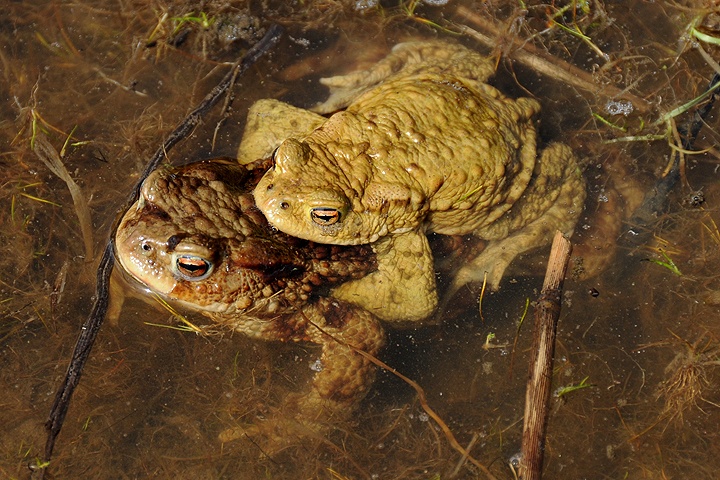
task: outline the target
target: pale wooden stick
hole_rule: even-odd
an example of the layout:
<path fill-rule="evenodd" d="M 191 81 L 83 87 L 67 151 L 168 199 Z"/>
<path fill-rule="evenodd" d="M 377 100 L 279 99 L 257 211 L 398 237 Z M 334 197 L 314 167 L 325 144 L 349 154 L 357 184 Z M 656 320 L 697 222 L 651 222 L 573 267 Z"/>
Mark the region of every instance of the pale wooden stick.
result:
<path fill-rule="evenodd" d="M 562 284 L 568 265 L 572 246 L 570 242 L 559 230 L 554 238 L 542 291 L 536 306 L 532 349 L 527 388 L 519 475 L 522 480 L 537 480 L 541 478 L 547 421 L 549 408 L 556 330 L 562 299 Z"/>

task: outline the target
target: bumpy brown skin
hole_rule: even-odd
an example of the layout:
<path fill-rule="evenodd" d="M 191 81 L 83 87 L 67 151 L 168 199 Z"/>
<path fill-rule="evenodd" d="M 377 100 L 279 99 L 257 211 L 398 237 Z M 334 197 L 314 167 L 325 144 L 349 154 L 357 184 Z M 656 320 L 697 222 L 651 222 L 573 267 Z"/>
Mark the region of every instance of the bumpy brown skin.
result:
<path fill-rule="evenodd" d="M 343 108 L 305 136 L 295 132 L 276 149 L 274 168 L 267 172 L 254 191 L 257 203 L 272 225 L 289 234 L 314 241 L 342 245 L 372 243 L 378 258 L 378 271 L 337 288 L 333 295 L 367 308 L 385 320 L 423 320 L 437 305 L 433 261 L 425 232 L 448 235 L 472 234 L 490 242 L 487 249 L 457 273 L 451 291 L 470 281 L 486 280 L 496 290 L 507 266 L 519 253 L 548 244 L 556 229 L 570 235 L 581 212 L 585 195 L 585 183 L 571 150 L 562 144 L 550 144 L 538 158 L 534 117 L 541 105 L 529 98 L 510 99 L 485 82 L 493 71 L 490 60 L 458 44 L 431 41 L 401 43 L 372 69 L 322 80 L 333 89 L 330 99 L 316 109 L 326 114 Z"/>
<path fill-rule="evenodd" d="M 288 398 L 282 410 L 294 412 L 296 422 L 312 425 L 316 431 L 323 422 L 348 416 L 366 393 L 374 378 L 374 370 L 370 362 L 347 345 L 374 354 L 383 346 L 384 332 L 377 319 L 365 310 L 350 304 L 323 296 L 328 286 L 361 276 L 375 269 L 374 255 L 368 247 L 333 247 L 295 239 L 271 228 L 254 204 L 251 191 L 260 176 L 231 160 L 212 160 L 154 172 L 143 184 L 139 201 L 127 211 L 118 227 L 115 239 L 117 257 L 124 270 L 149 290 L 209 317 L 215 321 L 254 338 L 287 342 L 312 342 L 322 346 L 321 362 L 323 367 L 314 377 L 310 391 Z M 289 423 L 285 419 L 283 427 L 269 420 L 268 426 L 252 429 L 268 435 L 270 444 L 285 441 Z M 241 433 L 234 429 L 220 435 L 226 442 Z"/>

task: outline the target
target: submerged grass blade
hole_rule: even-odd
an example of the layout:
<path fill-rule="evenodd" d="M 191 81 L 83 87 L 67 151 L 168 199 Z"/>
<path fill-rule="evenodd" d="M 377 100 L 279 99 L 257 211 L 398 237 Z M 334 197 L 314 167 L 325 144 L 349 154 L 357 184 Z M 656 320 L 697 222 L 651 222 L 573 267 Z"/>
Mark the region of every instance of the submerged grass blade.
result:
<path fill-rule="evenodd" d="M 191 322 L 184 316 L 172 307 L 167 301 L 157 294 L 153 293 L 154 299 L 176 319 L 184 325 L 178 326 L 166 325 L 144 322 L 148 325 L 161 327 L 184 331 L 189 331 L 198 334 L 202 334 L 203 330 Z"/>
<path fill-rule="evenodd" d="M 590 48 L 601 58 L 606 61 L 610 61 L 610 56 L 604 52 L 586 35 L 574 24 L 574 28 L 568 27 L 554 20 L 551 20 L 553 24 L 561 29 L 567 33 L 578 38 L 586 44 Z"/>
<path fill-rule="evenodd" d="M 712 239 L 719 248 L 720 246 L 720 231 L 717 225 L 714 220 L 710 216 L 709 220 L 711 227 L 704 222 L 702 222 L 703 227 L 708 231 Z"/>
<path fill-rule="evenodd" d="M 617 125 L 606 119 L 602 116 L 597 113 L 592 113 L 592 116 L 605 125 L 623 132 L 627 132 L 627 129 L 619 125 Z"/>
<path fill-rule="evenodd" d="M 586 383 L 590 376 L 586 376 L 581 382 L 575 385 L 570 385 L 558 388 L 555 393 L 555 398 L 560 398 L 563 396 L 582 389 L 588 388 L 593 386 L 592 384 Z"/>
<path fill-rule="evenodd" d="M 645 135 L 640 135 L 621 137 L 616 138 L 602 141 L 607 144 L 625 142 L 654 141 L 667 139 L 667 135 L 653 134 L 649 134 Z"/>
<path fill-rule="evenodd" d="M 179 325 L 181 326 L 161 324 L 149 322 L 142 322 L 146 325 L 156 327 L 164 328 L 181 331 L 186 332 L 190 332 L 201 333 L 197 327 L 193 325 L 189 326 Z"/>
<path fill-rule="evenodd" d="M 71 195 L 79 223 L 85 251 L 85 257 L 86 261 L 93 261 L 93 241 L 92 224 L 90 210 L 86 198 L 80 188 L 70 175 L 62 161 L 56 149 L 52 146 L 43 133 L 35 132 L 33 140 L 33 150 L 37 156 L 46 166 L 49 170 L 66 183 Z"/>
<path fill-rule="evenodd" d="M 663 251 L 660 251 L 660 253 L 664 258 L 666 260 L 654 259 L 650 258 L 646 260 L 657 265 L 661 266 L 666 268 L 676 275 L 678 276 L 682 276 L 682 274 L 678 267 L 674 264 L 673 260 Z"/>
<path fill-rule="evenodd" d="M 695 106 L 712 94 L 720 87 L 720 83 L 718 83 L 713 86 L 698 96 L 682 105 L 659 117 L 654 123 L 654 125 L 659 125 L 666 122 L 675 117 L 687 111 Z"/>
<path fill-rule="evenodd" d="M 697 30 L 695 27 L 691 27 L 690 34 L 700 40 L 706 43 L 714 45 L 720 45 L 720 38 L 706 34 Z"/>
<path fill-rule="evenodd" d="M 25 193 L 21 192 L 20 195 L 32 200 L 42 203 L 49 204 L 57 207 L 61 207 L 61 205 L 59 204 L 46 199 L 41 198 Z M 14 195 L 13 198 L 14 200 Z"/>

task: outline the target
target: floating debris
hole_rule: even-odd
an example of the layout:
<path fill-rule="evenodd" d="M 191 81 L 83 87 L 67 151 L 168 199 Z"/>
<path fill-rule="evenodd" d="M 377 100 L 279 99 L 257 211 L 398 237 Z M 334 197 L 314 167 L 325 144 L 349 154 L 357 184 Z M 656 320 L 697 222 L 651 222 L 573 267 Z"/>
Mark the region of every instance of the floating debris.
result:
<path fill-rule="evenodd" d="M 629 101 L 621 101 L 609 100 L 605 106 L 605 112 L 611 115 L 622 115 L 627 116 L 634 111 L 633 103 Z"/>

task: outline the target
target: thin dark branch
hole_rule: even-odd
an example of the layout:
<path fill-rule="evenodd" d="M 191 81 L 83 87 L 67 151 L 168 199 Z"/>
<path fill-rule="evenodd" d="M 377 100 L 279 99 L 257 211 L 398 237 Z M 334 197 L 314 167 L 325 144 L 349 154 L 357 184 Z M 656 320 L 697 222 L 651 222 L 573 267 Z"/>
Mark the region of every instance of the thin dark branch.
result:
<path fill-rule="evenodd" d="M 43 465 L 36 470 L 37 478 L 41 480 L 51 459 L 56 439 L 62 427 L 74 391 L 80 380 L 84 366 L 89 356 L 95 340 L 105 318 L 110 300 L 109 291 L 110 276 L 114 265 L 114 248 L 112 234 L 105 247 L 97 272 L 97 282 L 93 305 L 89 315 L 81 328 L 65 378 L 57 393 L 47 421 L 45 425 L 48 433 L 45 448 Z M 124 206 L 123 212 L 137 200 L 142 183 L 166 157 L 168 152 L 179 142 L 187 137 L 200 122 L 204 115 L 214 106 L 233 84 L 235 79 L 255 62 L 277 42 L 283 30 L 279 25 L 273 25 L 262 39 L 251 48 L 241 59 L 237 61 L 223 79 L 187 117 L 173 131 L 149 162 Z"/>

